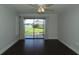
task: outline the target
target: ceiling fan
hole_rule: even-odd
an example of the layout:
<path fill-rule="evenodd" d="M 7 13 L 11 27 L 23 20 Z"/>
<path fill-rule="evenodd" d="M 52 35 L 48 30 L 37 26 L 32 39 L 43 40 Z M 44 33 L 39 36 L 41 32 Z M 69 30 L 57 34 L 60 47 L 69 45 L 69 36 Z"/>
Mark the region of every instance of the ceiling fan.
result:
<path fill-rule="evenodd" d="M 48 8 L 50 7 L 54 4 L 31 4 L 31 6 L 35 8 L 38 13 L 43 13 L 47 11 L 55 11 Z"/>

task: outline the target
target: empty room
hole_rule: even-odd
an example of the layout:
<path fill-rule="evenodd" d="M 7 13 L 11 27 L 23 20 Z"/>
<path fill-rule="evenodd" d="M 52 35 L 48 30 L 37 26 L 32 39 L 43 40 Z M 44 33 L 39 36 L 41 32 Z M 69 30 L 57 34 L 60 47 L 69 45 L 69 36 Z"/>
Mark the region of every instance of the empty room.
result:
<path fill-rule="evenodd" d="M 79 53 L 79 4 L 0 4 L 0 54 L 3 55 L 78 55 Z"/>

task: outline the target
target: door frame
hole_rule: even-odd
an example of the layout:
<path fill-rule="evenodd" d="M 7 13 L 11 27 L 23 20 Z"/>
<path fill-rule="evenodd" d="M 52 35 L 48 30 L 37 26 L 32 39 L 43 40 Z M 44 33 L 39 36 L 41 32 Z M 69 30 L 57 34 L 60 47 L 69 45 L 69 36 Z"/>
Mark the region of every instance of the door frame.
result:
<path fill-rule="evenodd" d="M 44 21 L 43 21 L 43 27 L 44 27 L 44 30 L 43 30 L 43 38 L 33 38 L 33 39 L 45 39 L 45 36 L 46 34 L 45 34 L 46 33 L 46 18 L 33 18 L 33 19 L 43 19 Z M 36 36 L 34 35 L 34 28 L 33 28 L 33 37 Z M 23 25 L 25 25 L 24 22 L 25 19 L 23 20 Z M 24 37 L 25 37 L 25 29 L 24 29 Z M 27 19 L 32 19 L 32 18 L 27 18 Z M 34 25 L 34 21 L 33 21 L 33 25 Z M 24 38 L 24 39 L 28 39 L 28 38 Z M 29 39 L 32 39 L 32 38 L 29 38 Z M 25 27 L 24 28 L 25 28 Z"/>

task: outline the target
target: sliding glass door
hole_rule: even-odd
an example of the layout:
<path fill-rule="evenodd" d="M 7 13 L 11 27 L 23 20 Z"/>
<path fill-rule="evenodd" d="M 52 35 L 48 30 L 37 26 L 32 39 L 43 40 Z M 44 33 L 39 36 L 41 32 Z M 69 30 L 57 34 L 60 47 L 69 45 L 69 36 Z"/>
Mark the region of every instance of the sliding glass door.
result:
<path fill-rule="evenodd" d="M 25 29 L 24 33 L 24 37 L 27 38 L 33 38 L 33 19 L 25 19 L 24 22 L 24 31 Z"/>
<path fill-rule="evenodd" d="M 34 38 L 39 39 L 43 39 L 44 38 L 45 30 L 45 25 L 44 27 L 45 23 L 45 20 L 43 19 L 25 19 L 24 22 L 25 34 L 25 38 L 28 39 L 33 39 Z"/>

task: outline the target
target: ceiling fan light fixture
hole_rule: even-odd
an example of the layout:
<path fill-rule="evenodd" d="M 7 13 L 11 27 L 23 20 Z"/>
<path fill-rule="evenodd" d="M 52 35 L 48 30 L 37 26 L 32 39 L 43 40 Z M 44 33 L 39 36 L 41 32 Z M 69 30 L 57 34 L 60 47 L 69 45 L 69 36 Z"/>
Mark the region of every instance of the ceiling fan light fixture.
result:
<path fill-rule="evenodd" d="M 42 4 L 40 5 L 38 5 L 38 12 L 41 13 L 45 12 L 46 6 Z"/>
<path fill-rule="evenodd" d="M 40 9 L 42 10 L 40 11 L 45 12 L 45 9 L 43 8 Z"/>
<path fill-rule="evenodd" d="M 41 13 L 41 9 L 39 7 L 37 11 L 40 13 Z"/>
<path fill-rule="evenodd" d="M 41 13 L 45 12 L 45 9 L 41 7 L 42 8 L 38 8 L 38 12 Z"/>
<path fill-rule="evenodd" d="M 55 4 L 32 4 L 32 5 L 35 9 L 37 12 L 38 13 L 40 14 L 45 12 L 46 10 L 47 12 L 51 11 L 50 5 L 51 6 Z"/>

